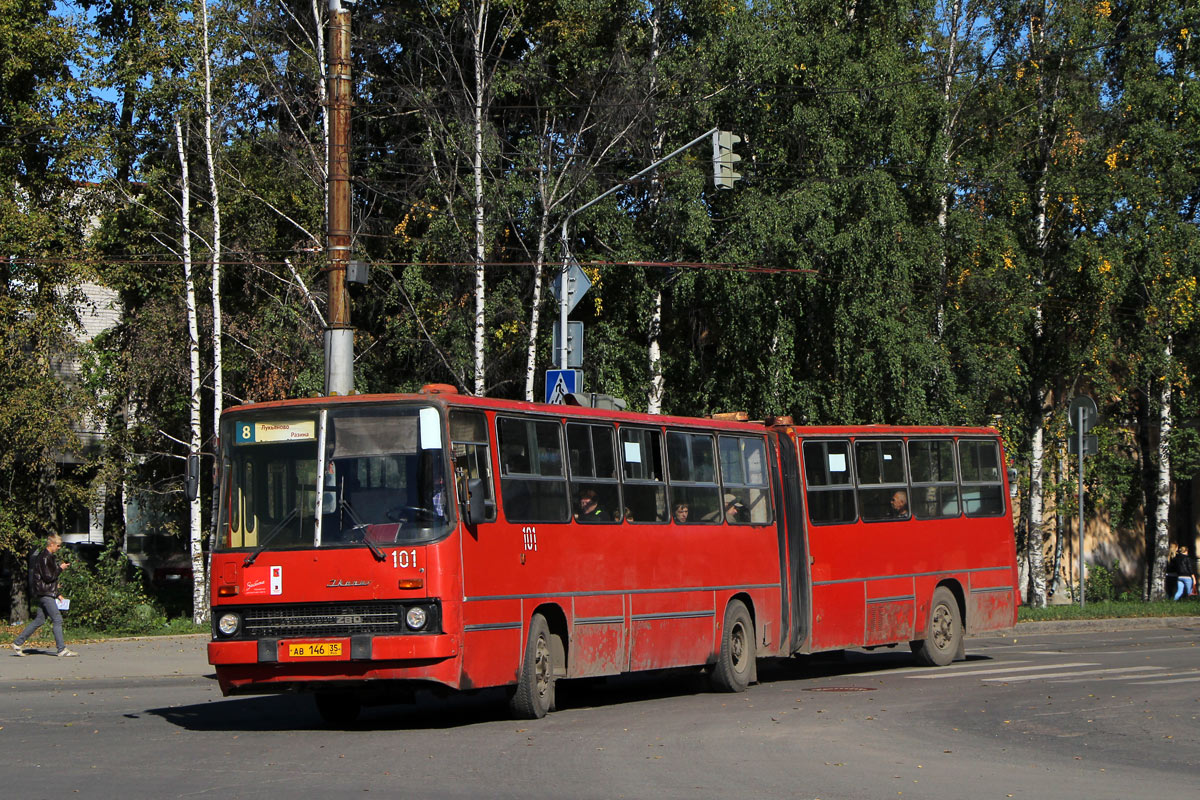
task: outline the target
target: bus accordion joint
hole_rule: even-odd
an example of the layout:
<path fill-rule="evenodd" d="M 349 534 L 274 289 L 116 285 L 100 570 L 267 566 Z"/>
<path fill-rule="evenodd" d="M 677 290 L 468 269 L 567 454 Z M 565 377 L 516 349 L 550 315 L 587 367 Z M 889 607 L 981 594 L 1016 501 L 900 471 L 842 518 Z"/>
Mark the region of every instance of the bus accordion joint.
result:
<path fill-rule="evenodd" d="M 423 578 L 409 578 L 407 579 L 400 579 L 398 582 L 398 589 L 420 589 L 424 588 L 424 582 Z"/>

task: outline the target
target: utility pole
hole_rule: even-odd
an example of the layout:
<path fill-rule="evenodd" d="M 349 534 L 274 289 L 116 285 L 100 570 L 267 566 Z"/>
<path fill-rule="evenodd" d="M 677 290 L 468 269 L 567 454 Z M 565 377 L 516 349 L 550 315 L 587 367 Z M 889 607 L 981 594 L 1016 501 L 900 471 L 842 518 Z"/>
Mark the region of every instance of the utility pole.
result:
<path fill-rule="evenodd" d="M 325 391 L 327 395 L 347 395 L 353 391 L 354 330 L 350 324 L 350 307 L 346 281 L 351 249 L 351 206 L 349 156 L 350 134 L 350 110 L 352 105 L 351 50 L 350 44 L 351 16 L 345 0 L 329 0 L 329 83 L 330 143 L 328 157 L 328 288 L 328 320 L 324 339 L 325 361 Z"/>

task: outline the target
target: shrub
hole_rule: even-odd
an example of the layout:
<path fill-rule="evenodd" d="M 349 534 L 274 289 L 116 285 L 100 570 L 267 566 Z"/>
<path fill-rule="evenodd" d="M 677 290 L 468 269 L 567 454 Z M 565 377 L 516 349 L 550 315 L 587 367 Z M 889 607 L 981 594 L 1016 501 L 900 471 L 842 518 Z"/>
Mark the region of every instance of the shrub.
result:
<path fill-rule="evenodd" d="M 1119 566 L 1115 563 L 1110 567 L 1098 564 L 1088 566 L 1085 584 L 1085 598 L 1087 602 L 1100 602 L 1111 601 L 1115 598 L 1114 575 Z"/>
<path fill-rule="evenodd" d="M 65 622 L 69 627 L 86 629 L 105 633 L 128 634 L 148 633 L 166 624 L 165 614 L 147 595 L 141 581 L 140 573 L 132 567 L 126 556 L 114 546 L 109 546 L 99 557 L 94 568 L 81 559 L 74 559 L 60 580 L 60 592 L 71 599 L 71 607 L 65 616 Z"/>

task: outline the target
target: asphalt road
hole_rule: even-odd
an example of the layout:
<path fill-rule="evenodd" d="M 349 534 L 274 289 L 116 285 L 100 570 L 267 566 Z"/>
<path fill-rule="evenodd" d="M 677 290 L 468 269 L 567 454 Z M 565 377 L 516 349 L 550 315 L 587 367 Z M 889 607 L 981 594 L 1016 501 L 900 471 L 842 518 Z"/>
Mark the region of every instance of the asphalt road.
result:
<path fill-rule="evenodd" d="M 537 722 L 509 721 L 497 692 L 367 709 L 361 724 L 349 730 L 327 730 L 306 697 L 222 698 L 205 661 L 202 636 L 71 645 L 82 654 L 78 659 L 0 654 L 0 748 L 5 764 L 0 796 L 25 798 L 100 797 L 324 798 L 375 793 L 391 797 L 479 797 L 698 798 L 723 796 L 821 798 L 1105 798 L 1191 796 L 1200 780 L 1200 619 L 1098 625 L 1049 627 L 1021 626 L 1008 635 L 968 640 L 968 660 L 942 669 L 914 668 L 907 653 L 886 650 L 762 663 L 759 684 L 739 695 L 711 695 L 694 672 L 660 673 L 564 687 L 558 711 Z"/>

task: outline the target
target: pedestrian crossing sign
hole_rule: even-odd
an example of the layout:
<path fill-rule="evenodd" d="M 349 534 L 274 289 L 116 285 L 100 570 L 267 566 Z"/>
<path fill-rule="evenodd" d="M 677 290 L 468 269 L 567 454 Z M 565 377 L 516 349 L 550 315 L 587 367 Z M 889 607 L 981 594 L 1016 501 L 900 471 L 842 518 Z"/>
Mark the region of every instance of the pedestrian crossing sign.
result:
<path fill-rule="evenodd" d="M 546 385 L 545 402 L 552 404 L 566 404 L 566 395 L 575 393 L 582 390 L 582 370 L 572 369 L 546 370 Z"/>

